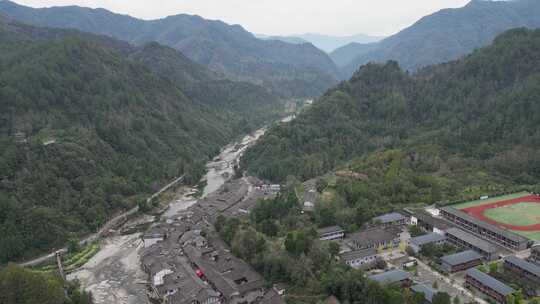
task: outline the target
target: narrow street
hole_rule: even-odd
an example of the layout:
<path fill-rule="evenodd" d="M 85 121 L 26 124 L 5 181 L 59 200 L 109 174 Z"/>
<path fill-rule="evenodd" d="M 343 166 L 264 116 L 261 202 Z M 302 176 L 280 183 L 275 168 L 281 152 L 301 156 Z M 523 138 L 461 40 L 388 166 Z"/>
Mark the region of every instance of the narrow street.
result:
<path fill-rule="evenodd" d="M 480 304 L 490 304 L 483 299 L 473 295 L 470 291 L 463 287 L 463 280 L 458 279 L 454 276 L 450 277 L 444 276 L 436 271 L 432 269 L 422 261 L 418 260 L 418 267 L 419 279 L 423 281 L 426 285 L 431 286 L 435 280 L 438 282 L 439 290 L 444 291 L 452 295 L 456 295 L 457 294 L 461 301 L 461 303 L 468 303 L 473 300 Z"/>

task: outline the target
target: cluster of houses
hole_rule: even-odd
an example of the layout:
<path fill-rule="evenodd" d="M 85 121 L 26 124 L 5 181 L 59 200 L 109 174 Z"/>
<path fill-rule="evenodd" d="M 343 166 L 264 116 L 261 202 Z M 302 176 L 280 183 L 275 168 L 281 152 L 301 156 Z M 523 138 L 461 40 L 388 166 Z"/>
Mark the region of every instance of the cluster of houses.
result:
<path fill-rule="evenodd" d="M 154 302 L 176 304 L 215 304 L 222 303 L 245 304 L 284 304 L 283 298 L 274 290 L 266 287 L 263 277 L 242 260 L 235 257 L 230 251 L 228 247 L 221 239 L 211 223 L 214 213 L 210 207 L 211 201 L 206 199 L 202 204 L 197 204 L 160 224 L 152 228 L 143 236 L 144 248 L 141 254 L 142 267 L 149 277 L 148 286 L 148 296 Z M 230 197 L 231 206 L 237 203 L 237 197 Z"/>
<path fill-rule="evenodd" d="M 377 257 L 380 253 L 380 251 L 392 248 L 397 248 L 401 241 L 400 235 L 402 232 L 402 228 L 406 226 L 407 220 L 405 216 L 399 213 L 391 213 L 373 219 L 373 225 L 361 231 L 351 234 L 346 237 L 344 229 L 338 226 L 327 227 L 318 229 L 319 239 L 323 241 L 335 240 L 343 240 L 346 245 L 347 249 L 342 251 L 340 257 L 343 262 L 352 267 L 360 269 L 369 269 L 374 267 L 377 261 Z"/>
<path fill-rule="evenodd" d="M 476 267 L 487 262 L 497 261 L 504 257 L 503 262 L 505 273 L 512 273 L 521 278 L 539 285 L 536 296 L 540 295 L 540 244 L 533 245 L 529 239 L 492 225 L 478 220 L 459 210 L 450 207 L 446 207 L 439 210 L 435 209 L 430 212 L 423 210 L 414 211 L 408 210 L 386 214 L 373 219 L 371 224 L 358 232 L 346 235 L 345 230 L 337 226 L 323 228 L 318 231 L 321 240 L 339 240 L 349 248 L 340 254 L 340 259 L 346 264 L 354 268 L 366 270 L 372 269 L 376 264 L 382 249 L 393 249 L 398 247 L 402 241 L 401 235 L 406 225 L 416 225 L 428 234 L 410 238 L 407 242 L 407 246 L 417 255 L 425 246 L 434 245 L 451 244 L 461 252 L 444 256 L 438 260 L 440 271 L 450 274 L 465 272 L 464 281 L 466 287 L 475 289 L 496 303 L 505 303 L 507 296 L 516 292 L 513 288 L 486 273 L 479 271 Z M 408 272 L 401 270 L 393 270 L 368 277 L 373 280 L 382 283 L 398 284 L 404 287 L 411 287 L 412 292 L 422 292 L 428 304 L 435 293 L 430 287 L 423 285 L 414 285 Z M 531 248 L 531 253 L 527 261 L 511 254 L 514 252 L 520 252 Z"/>

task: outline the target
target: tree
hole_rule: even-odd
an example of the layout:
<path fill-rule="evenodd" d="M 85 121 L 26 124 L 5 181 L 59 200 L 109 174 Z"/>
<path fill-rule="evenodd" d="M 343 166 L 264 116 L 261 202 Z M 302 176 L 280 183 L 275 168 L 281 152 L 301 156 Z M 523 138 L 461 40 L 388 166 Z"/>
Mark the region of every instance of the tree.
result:
<path fill-rule="evenodd" d="M 508 294 L 506 297 L 506 304 L 516 304 L 515 301 L 515 296 L 512 294 Z"/>
<path fill-rule="evenodd" d="M 302 254 L 307 252 L 311 244 L 311 240 L 308 237 L 305 232 L 301 231 L 297 231 L 295 232 L 289 232 L 286 237 L 285 242 L 285 247 L 288 252 L 293 255 L 298 257 Z"/>
<path fill-rule="evenodd" d="M 336 257 L 339 253 L 341 249 L 339 244 L 336 242 L 329 242 L 328 245 L 328 251 L 330 255 L 332 258 Z"/>
<path fill-rule="evenodd" d="M 515 304 L 522 304 L 524 303 L 524 299 L 522 290 L 520 289 L 514 293 L 515 300 Z"/>
<path fill-rule="evenodd" d="M 438 288 L 438 283 L 436 279 L 435 282 L 434 280 L 432 286 L 434 289 L 438 289 L 439 287 Z"/>
<path fill-rule="evenodd" d="M 81 248 L 80 249 L 80 244 L 78 239 L 74 238 L 70 238 L 68 241 L 68 247 L 67 245 L 68 251 L 68 253 L 75 253 L 79 252 Z"/>
<path fill-rule="evenodd" d="M 453 304 L 461 304 L 461 302 L 460 298 L 456 295 L 453 300 Z"/>
<path fill-rule="evenodd" d="M 36 273 L 19 267 L 15 265 L 11 264 L 0 271 L 0 303 L 13 304 L 65 304 L 64 285 L 61 278 L 56 276 Z M 67 295 L 71 298 L 70 304 L 91 304 L 91 295 L 81 290 L 76 283 L 68 283 Z"/>
<path fill-rule="evenodd" d="M 497 273 L 499 268 L 499 266 L 497 262 L 494 262 L 489 264 L 489 273 L 492 275 Z"/>
<path fill-rule="evenodd" d="M 239 230 L 235 235 L 231 243 L 231 247 L 234 254 L 239 257 L 249 261 L 253 260 L 257 254 L 259 254 L 263 252 L 266 246 L 266 241 L 264 236 L 257 232 L 252 228 L 248 228 Z"/>
<path fill-rule="evenodd" d="M 445 292 L 437 292 L 433 297 L 432 304 L 451 304 L 451 298 L 449 294 Z"/>
<path fill-rule="evenodd" d="M 411 236 L 411 237 L 415 237 L 419 236 L 424 235 L 426 234 L 424 230 L 422 230 L 419 226 L 415 225 L 410 225 L 409 227 L 408 225 L 408 230 Z"/>
<path fill-rule="evenodd" d="M 328 182 L 323 178 L 318 178 L 316 182 L 316 188 L 317 192 L 322 193 L 328 186 Z"/>

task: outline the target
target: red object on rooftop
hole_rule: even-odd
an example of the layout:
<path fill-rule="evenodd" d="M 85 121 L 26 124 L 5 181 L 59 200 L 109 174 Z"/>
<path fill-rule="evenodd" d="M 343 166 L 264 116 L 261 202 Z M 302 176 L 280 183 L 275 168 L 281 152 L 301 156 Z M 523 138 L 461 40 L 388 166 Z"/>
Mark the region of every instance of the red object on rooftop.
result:
<path fill-rule="evenodd" d="M 204 273 L 200 270 L 196 270 L 196 275 L 200 278 L 202 278 L 204 275 Z"/>

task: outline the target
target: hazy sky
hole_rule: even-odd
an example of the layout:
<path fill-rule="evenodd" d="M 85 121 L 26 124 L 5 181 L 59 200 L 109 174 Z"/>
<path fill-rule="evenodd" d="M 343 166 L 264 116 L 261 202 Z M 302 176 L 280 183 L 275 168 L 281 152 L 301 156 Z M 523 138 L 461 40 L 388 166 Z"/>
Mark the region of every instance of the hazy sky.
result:
<path fill-rule="evenodd" d="M 181 13 L 196 14 L 208 19 L 219 19 L 232 24 L 239 24 L 254 33 L 280 35 L 311 32 L 338 35 L 346 35 L 360 33 L 375 35 L 387 35 L 392 34 L 410 25 L 420 18 L 443 8 L 460 7 L 466 4 L 470 0 L 15 0 L 16 3 L 36 7 L 42 7 L 64 5 L 77 5 L 89 7 L 101 7 L 118 13 L 122 13 L 145 19 L 154 19 Z"/>

